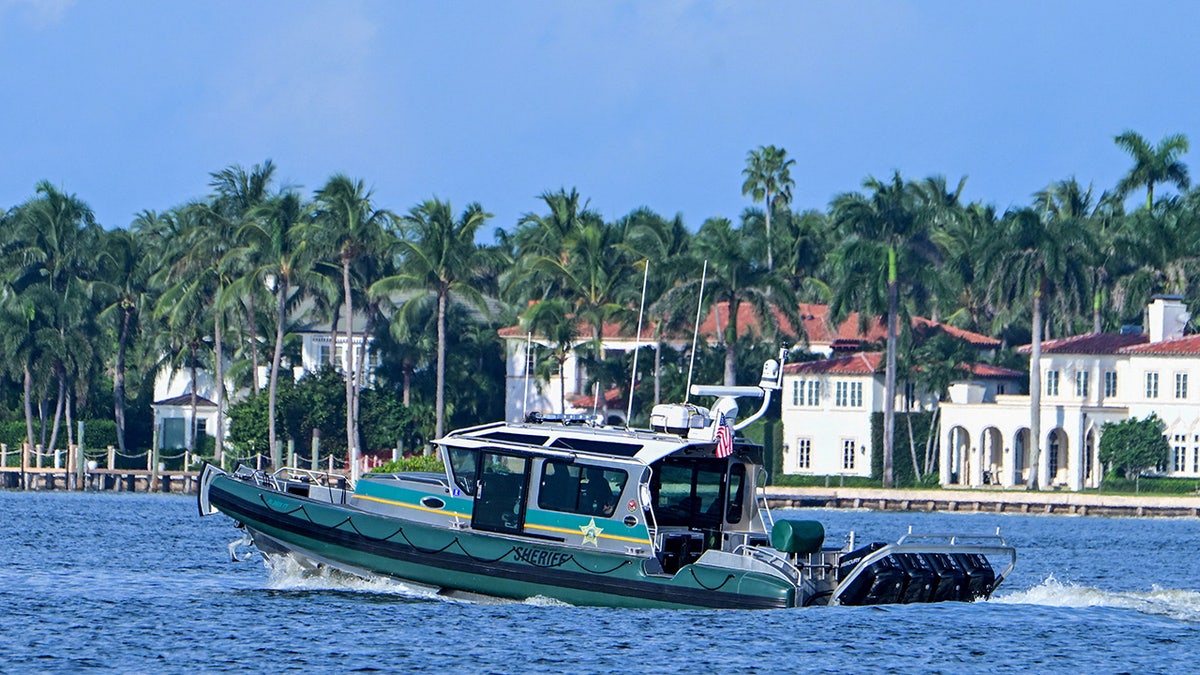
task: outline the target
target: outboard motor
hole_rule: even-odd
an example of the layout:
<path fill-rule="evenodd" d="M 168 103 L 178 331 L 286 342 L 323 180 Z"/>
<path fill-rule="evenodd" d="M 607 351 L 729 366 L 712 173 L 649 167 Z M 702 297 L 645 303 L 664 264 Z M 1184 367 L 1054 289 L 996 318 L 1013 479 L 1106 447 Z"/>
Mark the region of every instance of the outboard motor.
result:
<path fill-rule="evenodd" d="M 967 575 L 954 557 L 945 553 L 927 553 L 922 554 L 935 574 L 935 586 L 931 595 L 931 602 L 956 601 L 971 600 L 968 592 Z"/>
<path fill-rule="evenodd" d="M 968 596 L 963 598 L 967 601 L 988 597 L 993 589 L 995 582 L 995 572 L 984 556 L 976 553 L 956 554 L 954 556 L 964 571 L 967 577 Z"/>
<path fill-rule="evenodd" d="M 936 581 L 936 576 L 930 564 L 921 554 L 913 553 L 898 553 L 893 556 L 904 570 L 906 578 L 905 587 L 900 598 L 900 603 L 923 603 L 930 602 Z"/>
<path fill-rule="evenodd" d="M 841 605 L 870 605 L 898 603 L 904 590 L 907 578 L 904 568 L 890 555 L 872 563 L 860 573 L 852 583 L 841 595 Z M 840 559 L 838 570 L 839 581 L 847 578 L 866 556 L 883 547 L 883 543 L 876 542 L 847 554 Z"/>

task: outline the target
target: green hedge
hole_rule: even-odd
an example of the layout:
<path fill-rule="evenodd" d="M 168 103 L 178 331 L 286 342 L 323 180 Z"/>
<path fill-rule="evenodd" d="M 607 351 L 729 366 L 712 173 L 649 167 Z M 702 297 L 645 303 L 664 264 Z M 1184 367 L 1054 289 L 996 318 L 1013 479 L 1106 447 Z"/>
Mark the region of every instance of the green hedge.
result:
<path fill-rule="evenodd" d="M 933 462 L 933 480 L 924 475 L 922 481 L 917 481 L 912 463 L 912 451 L 910 447 L 909 424 L 911 420 L 913 438 L 918 462 L 924 464 L 929 430 L 933 415 L 927 411 L 917 413 L 896 413 L 895 420 L 893 451 L 893 478 L 895 487 L 936 486 L 937 458 Z M 872 477 L 878 484 L 882 484 L 883 466 L 882 450 L 883 446 L 883 412 L 872 413 L 871 424 L 871 447 Z"/>
<path fill-rule="evenodd" d="M 443 462 L 435 455 L 411 455 L 373 468 L 371 473 L 422 472 L 442 472 L 444 468 Z"/>
<path fill-rule="evenodd" d="M 1099 491 L 1105 493 L 1152 494 L 1200 494 L 1200 479 L 1190 478 L 1160 477 L 1143 477 L 1138 480 L 1128 479 L 1114 475 L 1105 476 Z"/>
<path fill-rule="evenodd" d="M 877 488 L 881 486 L 881 480 L 873 478 L 860 476 L 848 476 L 834 475 L 830 476 L 785 474 L 778 473 L 773 476 L 771 485 L 791 487 L 870 487 Z"/>

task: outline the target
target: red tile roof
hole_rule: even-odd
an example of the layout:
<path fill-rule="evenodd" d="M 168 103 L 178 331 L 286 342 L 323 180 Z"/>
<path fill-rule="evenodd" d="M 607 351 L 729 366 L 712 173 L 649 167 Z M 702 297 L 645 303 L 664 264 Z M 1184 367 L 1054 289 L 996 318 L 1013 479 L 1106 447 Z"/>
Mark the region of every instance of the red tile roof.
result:
<path fill-rule="evenodd" d="M 1169 340 L 1129 347 L 1121 352 L 1127 354 L 1152 355 L 1200 355 L 1200 335 L 1193 335 Z"/>
<path fill-rule="evenodd" d="M 870 375 L 883 371 L 885 354 L 881 352 L 861 352 L 850 355 L 820 360 L 786 364 L 783 371 L 788 374 L 812 375 L 819 374 L 848 375 Z M 1024 372 L 987 364 L 977 363 L 975 364 L 963 364 L 961 368 L 975 377 L 985 379 L 1013 379 L 1026 377 Z"/>
<path fill-rule="evenodd" d="M 985 379 L 1008 379 L 1023 378 L 1027 375 L 1024 372 L 988 364 L 976 363 L 974 364 L 963 364 L 963 367 L 969 371 L 972 376 Z"/>
<path fill-rule="evenodd" d="M 882 363 L 885 355 L 880 352 L 862 352 L 851 355 L 812 361 L 786 364 L 783 371 L 788 374 L 801 374 L 870 375 L 882 370 Z"/>
<path fill-rule="evenodd" d="M 886 323 L 880 316 L 869 320 L 865 331 L 860 329 L 858 312 L 853 312 L 835 327 L 829 323 L 829 305 L 802 303 L 797 308 L 803 330 L 811 346 L 830 346 L 839 350 L 857 349 L 868 343 L 882 343 L 886 338 Z M 1002 344 L 998 339 L 946 325 L 921 317 L 913 317 L 912 326 L 918 330 L 943 332 L 982 349 L 996 349 Z M 728 325 L 729 315 L 728 303 L 721 302 L 715 305 L 700 323 L 700 336 L 716 338 L 718 326 L 722 329 Z M 764 334 L 754 307 L 747 303 L 740 303 L 737 320 L 739 336 Z M 635 329 L 607 321 L 602 328 L 602 338 L 632 338 Z M 775 310 L 773 314 L 780 331 L 795 338 L 795 330 L 782 312 Z M 519 326 L 501 328 L 498 332 L 501 338 L 518 338 L 526 335 L 527 331 Z M 648 342 L 653 339 L 656 323 L 648 320 L 643 326 L 641 339 Z M 580 340 L 590 337 L 592 329 L 591 325 L 580 322 L 576 327 Z M 668 333 L 667 339 L 688 340 L 691 335 L 690 329 Z"/>
<path fill-rule="evenodd" d="M 569 399 L 572 406 L 580 408 L 589 408 L 596 404 L 596 398 L 592 395 L 579 396 Z M 619 388 L 612 388 L 604 391 L 603 398 L 606 405 L 614 403 L 622 400 Z"/>
<path fill-rule="evenodd" d="M 1093 355 L 1118 354 L 1130 347 L 1147 343 L 1149 339 L 1146 334 L 1130 334 L 1095 333 L 1086 335 L 1074 336 L 1042 342 L 1042 354 L 1072 354 Z M 1031 350 L 1031 345 L 1025 345 L 1018 348 L 1018 353 L 1029 354 Z"/>

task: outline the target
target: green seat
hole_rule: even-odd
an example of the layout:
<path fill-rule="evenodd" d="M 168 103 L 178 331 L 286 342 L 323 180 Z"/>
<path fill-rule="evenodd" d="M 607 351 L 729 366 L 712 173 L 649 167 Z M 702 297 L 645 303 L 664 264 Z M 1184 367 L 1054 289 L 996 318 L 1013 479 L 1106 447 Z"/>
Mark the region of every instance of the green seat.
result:
<path fill-rule="evenodd" d="M 822 547 L 824 539 L 824 528 L 820 522 L 804 520 L 780 520 L 775 522 L 771 536 L 772 546 L 777 550 L 784 553 L 805 554 L 819 552 Z"/>

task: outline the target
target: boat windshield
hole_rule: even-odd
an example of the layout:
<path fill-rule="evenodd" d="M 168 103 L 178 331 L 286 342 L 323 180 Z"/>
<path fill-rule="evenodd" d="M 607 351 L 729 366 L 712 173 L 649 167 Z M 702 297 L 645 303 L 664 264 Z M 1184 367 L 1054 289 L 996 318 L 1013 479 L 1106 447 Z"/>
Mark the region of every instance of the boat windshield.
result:
<path fill-rule="evenodd" d="M 651 481 L 651 491 L 657 523 L 661 526 L 682 526 L 692 528 L 711 528 L 719 526 L 724 515 L 722 495 L 727 461 L 719 459 L 667 458 L 657 465 Z"/>
<path fill-rule="evenodd" d="M 447 450 L 449 455 L 451 467 L 455 484 L 465 493 L 474 496 L 477 478 L 478 450 L 448 446 Z"/>

